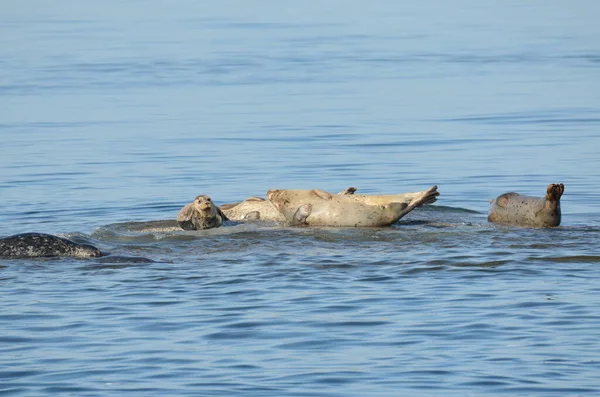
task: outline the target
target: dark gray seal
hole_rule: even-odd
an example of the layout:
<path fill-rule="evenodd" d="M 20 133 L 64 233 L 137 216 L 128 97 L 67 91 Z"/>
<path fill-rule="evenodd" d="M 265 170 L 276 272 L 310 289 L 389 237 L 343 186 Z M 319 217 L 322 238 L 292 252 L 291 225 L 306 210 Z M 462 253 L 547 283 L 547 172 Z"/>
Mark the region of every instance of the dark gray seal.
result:
<path fill-rule="evenodd" d="M 500 195 L 496 199 L 491 201 L 491 207 L 487 221 L 504 224 L 510 224 L 520 226 L 543 227 L 555 227 L 560 225 L 561 221 L 561 212 L 560 201 L 561 197 L 564 192 L 564 184 L 548 184 L 546 197 L 530 197 L 511 192 Z"/>
<path fill-rule="evenodd" d="M 212 202 L 211 198 L 205 195 L 198 195 L 192 203 L 188 204 L 181 209 L 177 217 L 177 222 L 180 227 L 185 230 L 198 230 L 214 228 L 222 226 L 223 222 L 229 220 L 225 214 Z"/>
<path fill-rule="evenodd" d="M 69 257 L 84 258 L 99 257 L 103 256 L 102 252 L 95 247 L 87 244 L 79 244 L 65 238 L 43 233 L 24 233 L 2 238 L 0 240 L 0 258 L 23 258 L 46 257 Z"/>

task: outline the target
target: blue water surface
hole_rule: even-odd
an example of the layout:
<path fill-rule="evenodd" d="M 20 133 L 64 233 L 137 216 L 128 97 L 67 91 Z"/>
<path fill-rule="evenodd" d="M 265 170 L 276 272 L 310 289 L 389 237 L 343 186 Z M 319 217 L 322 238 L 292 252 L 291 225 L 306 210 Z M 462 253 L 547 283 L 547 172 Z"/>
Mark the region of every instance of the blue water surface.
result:
<path fill-rule="evenodd" d="M 115 263 L 72 259 L 0 260 L 0 395 L 331 396 L 591 396 L 600 394 L 600 195 L 597 188 L 600 174 L 600 4 L 594 1 L 442 1 L 210 2 L 183 0 L 77 2 L 5 1 L 0 6 L 0 237 L 35 230 L 89 242 L 108 252 L 152 259 L 154 263 Z M 361 193 L 395 193 L 423 190 L 435 184 L 442 194 L 436 204 L 418 209 L 391 227 L 368 229 L 293 228 L 285 225 L 244 224 L 190 233 L 122 233 L 115 223 L 175 218 L 179 209 L 199 194 L 208 194 L 218 203 L 230 203 L 277 188 L 341 190 L 355 185 Z M 509 228 L 486 223 L 489 200 L 509 190 L 542 197 L 548 183 L 565 183 L 562 226 L 552 229 Z"/>

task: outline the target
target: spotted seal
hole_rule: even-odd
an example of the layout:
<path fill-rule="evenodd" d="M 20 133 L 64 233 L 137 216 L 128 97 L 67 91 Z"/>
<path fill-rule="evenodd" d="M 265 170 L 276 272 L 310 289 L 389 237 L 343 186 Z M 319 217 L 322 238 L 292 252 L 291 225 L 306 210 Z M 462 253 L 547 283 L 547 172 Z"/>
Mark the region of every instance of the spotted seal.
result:
<path fill-rule="evenodd" d="M 520 226 L 545 227 L 555 227 L 560 225 L 561 221 L 561 214 L 560 199 L 564 192 L 564 185 L 561 183 L 548 185 L 545 197 L 530 197 L 511 192 L 500 195 L 495 200 L 491 200 L 491 205 L 488 217 L 488 221 L 497 223 L 508 224 Z"/>
<path fill-rule="evenodd" d="M 260 197 L 250 197 L 239 203 L 221 205 L 220 208 L 223 212 L 230 220 L 243 221 L 250 221 L 254 220 L 271 221 L 284 222 L 285 218 L 270 201 Z M 340 195 L 352 195 L 358 190 L 354 187 L 350 187 L 338 193 Z"/>
<path fill-rule="evenodd" d="M 185 230 L 199 230 L 219 227 L 222 226 L 223 222 L 229 220 L 225 214 L 212 202 L 211 198 L 205 195 L 200 195 L 195 198 L 193 202 L 183 207 L 178 214 L 177 218 L 177 222 L 180 227 Z"/>
<path fill-rule="evenodd" d="M 6 237 L 0 239 L 0 257 L 5 258 L 23 258 L 46 257 L 69 257 L 84 258 L 99 257 L 104 256 L 102 252 L 94 246 L 86 244 L 78 244 L 68 239 L 48 234 L 40 233 L 24 233 Z"/>
<path fill-rule="evenodd" d="M 267 195 L 269 200 L 292 225 L 328 226 L 341 227 L 371 227 L 386 226 L 395 222 L 414 209 L 429 202 L 438 195 L 437 186 L 433 186 L 417 195 L 408 202 L 391 202 L 384 204 L 373 205 L 353 199 L 353 196 L 335 195 L 318 189 L 310 190 L 270 190 Z"/>

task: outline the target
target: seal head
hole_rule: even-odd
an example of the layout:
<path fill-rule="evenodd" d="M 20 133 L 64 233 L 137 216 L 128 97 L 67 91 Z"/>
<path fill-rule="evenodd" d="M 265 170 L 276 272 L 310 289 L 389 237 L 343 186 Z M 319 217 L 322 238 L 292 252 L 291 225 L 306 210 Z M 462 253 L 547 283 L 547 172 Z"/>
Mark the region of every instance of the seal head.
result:
<path fill-rule="evenodd" d="M 223 221 L 229 220 L 221 210 L 214 204 L 209 196 L 203 195 L 198 195 L 192 203 L 188 204 L 181 209 L 177 217 L 177 222 L 180 227 L 185 230 L 200 230 L 214 228 L 222 226 Z"/>

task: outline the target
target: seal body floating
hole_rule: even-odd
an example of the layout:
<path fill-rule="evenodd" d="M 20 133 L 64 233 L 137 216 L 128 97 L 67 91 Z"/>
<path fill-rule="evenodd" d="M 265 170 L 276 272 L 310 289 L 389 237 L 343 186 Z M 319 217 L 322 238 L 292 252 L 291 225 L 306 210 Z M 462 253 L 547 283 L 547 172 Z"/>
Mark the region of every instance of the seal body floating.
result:
<path fill-rule="evenodd" d="M 320 190 L 270 190 L 267 195 L 269 200 L 292 225 L 328 226 L 341 227 L 376 227 L 389 225 L 397 221 L 417 207 L 433 201 L 439 195 L 436 185 L 424 191 L 418 193 L 410 199 L 402 202 L 373 199 L 378 204 L 369 204 L 367 199 L 356 199 L 352 196 L 336 195 Z"/>
<path fill-rule="evenodd" d="M 246 221 L 258 220 L 273 221 L 284 221 L 285 219 L 273 205 L 268 201 L 260 197 L 250 197 L 239 203 L 221 205 L 220 208 L 225 215 L 231 220 Z"/>
<path fill-rule="evenodd" d="M 185 230 L 199 230 L 219 227 L 223 225 L 223 221 L 229 220 L 225 214 L 212 202 L 211 198 L 205 195 L 198 195 L 192 203 L 188 204 L 181 209 L 177 217 L 177 222 L 180 227 Z"/>
<path fill-rule="evenodd" d="M 417 200 L 424 195 L 426 196 L 426 200 L 421 205 L 431 204 L 437 201 L 437 197 L 441 194 L 436 189 L 432 191 L 427 190 L 425 191 L 404 193 L 384 195 L 356 194 L 353 195 L 348 199 L 361 203 L 369 205 L 386 205 L 395 202 L 410 204 L 413 200 Z"/>
<path fill-rule="evenodd" d="M 221 205 L 220 208 L 223 212 L 230 220 L 243 221 L 250 221 L 255 220 L 283 222 L 287 220 L 271 202 L 260 197 L 250 197 L 239 203 Z M 354 187 L 350 187 L 338 193 L 340 195 L 353 195 L 357 189 Z"/>
<path fill-rule="evenodd" d="M 102 252 L 95 247 L 85 244 L 79 244 L 65 238 L 43 233 L 25 233 L 2 238 L 0 240 L 0 257 L 5 258 L 22 258 L 45 257 L 73 257 L 80 258 L 99 257 L 103 256 Z"/>
<path fill-rule="evenodd" d="M 564 192 L 564 184 L 549 184 L 545 197 L 530 197 L 511 192 L 500 195 L 495 200 L 491 200 L 491 205 L 488 217 L 488 221 L 497 223 L 508 224 L 520 226 L 545 227 L 555 227 L 560 225 L 561 221 L 561 212 L 560 201 L 561 197 Z"/>

